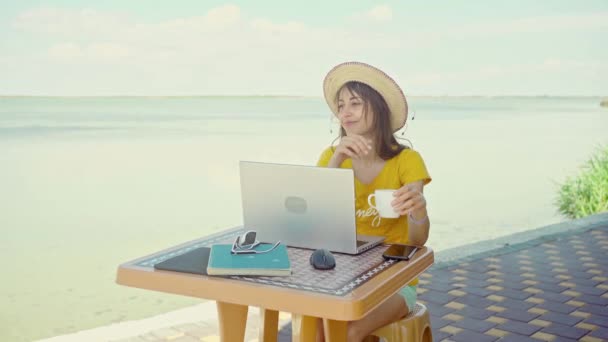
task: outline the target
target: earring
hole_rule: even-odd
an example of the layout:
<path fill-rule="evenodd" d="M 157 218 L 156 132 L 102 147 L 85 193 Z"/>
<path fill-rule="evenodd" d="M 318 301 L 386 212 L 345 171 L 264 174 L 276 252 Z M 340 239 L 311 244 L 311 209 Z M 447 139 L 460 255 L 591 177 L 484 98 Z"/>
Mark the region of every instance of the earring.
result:
<path fill-rule="evenodd" d="M 402 128 L 401 134 L 402 138 L 405 134 L 405 130 L 406 131 L 408 127 L 408 123 L 406 122 Z"/>

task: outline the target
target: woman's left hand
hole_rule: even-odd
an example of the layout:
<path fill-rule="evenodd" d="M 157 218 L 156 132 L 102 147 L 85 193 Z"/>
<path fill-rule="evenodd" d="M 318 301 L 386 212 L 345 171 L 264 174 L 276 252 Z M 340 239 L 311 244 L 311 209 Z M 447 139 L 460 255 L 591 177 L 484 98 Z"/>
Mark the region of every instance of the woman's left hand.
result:
<path fill-rule="evenodd" d="M 426 212 L 426 200 L 423 194 L 423 185 L 422 181 L 405 184 L 394 192 L 394 199 L 391 203 L 395 211 L 401 215 L 405 215 L 421 211 Z"/>

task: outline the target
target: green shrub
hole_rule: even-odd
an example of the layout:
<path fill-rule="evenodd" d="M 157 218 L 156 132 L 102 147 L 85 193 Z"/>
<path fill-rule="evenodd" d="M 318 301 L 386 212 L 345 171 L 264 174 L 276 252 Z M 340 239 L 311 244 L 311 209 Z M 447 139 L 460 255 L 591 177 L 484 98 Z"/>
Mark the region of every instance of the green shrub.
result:
<path fill-rule="evenodd" d="M 583 166 L 581 174 L 574 178 L 568 177 L 564 183 L 560 185 L 560 190 L 558 195 L 557 204 L 560 213 L 570 218 L 581 218 L 593 214 L 608 211 L 608 146 L 604 147 L 600 147 L 587 163 Z"/>

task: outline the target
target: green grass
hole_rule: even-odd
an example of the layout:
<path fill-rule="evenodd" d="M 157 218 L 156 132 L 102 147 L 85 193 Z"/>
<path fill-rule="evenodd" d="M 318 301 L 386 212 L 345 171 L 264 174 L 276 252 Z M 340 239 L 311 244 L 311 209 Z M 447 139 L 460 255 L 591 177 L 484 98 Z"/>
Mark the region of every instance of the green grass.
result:
<path fill-rule="evenodd" d="M 584 217 L 593 214 L 608 211 L 608 146 L 598 148 L 598 149 L 582 168 L 582 172 L 576 177 L 568 177 L 565 182 L 561 184 L 556 204 L 560 213 L 567 217 L 572 219 Z"/>

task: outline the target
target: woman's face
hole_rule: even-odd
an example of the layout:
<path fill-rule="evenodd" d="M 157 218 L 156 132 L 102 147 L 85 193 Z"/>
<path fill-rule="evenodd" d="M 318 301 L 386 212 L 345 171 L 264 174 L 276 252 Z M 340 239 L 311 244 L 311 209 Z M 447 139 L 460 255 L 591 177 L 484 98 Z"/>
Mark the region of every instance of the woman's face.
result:
<path fill-rule="evenodd" d="M 366 116 L 364 109 L 365 105 L 362 98 L 358 95 L 349 91 L 345 86 L 339 93 L 338 102 L 338 118 L 347 135 L 355 134 L 370 137 L 372 130 L 373 114 L 369 110 Z"/>

